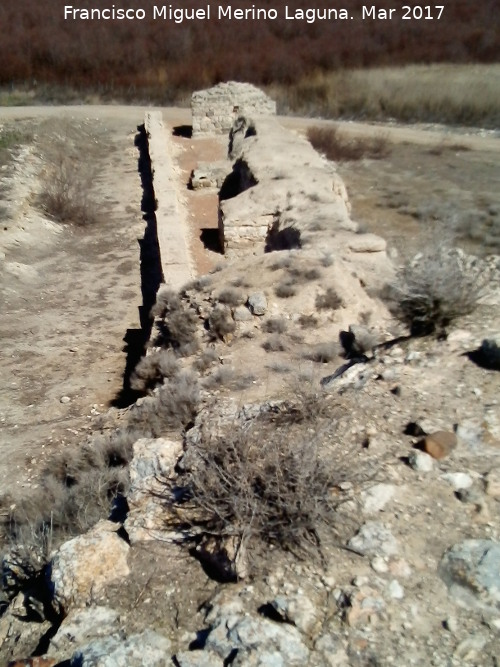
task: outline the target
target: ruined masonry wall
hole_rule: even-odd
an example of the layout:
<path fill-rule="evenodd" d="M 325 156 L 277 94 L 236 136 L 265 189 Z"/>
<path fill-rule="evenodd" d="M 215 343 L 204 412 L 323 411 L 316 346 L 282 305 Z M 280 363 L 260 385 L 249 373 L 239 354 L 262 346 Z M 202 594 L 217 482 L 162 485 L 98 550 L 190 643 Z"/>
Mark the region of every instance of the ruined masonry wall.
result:
<path fill-rule="evenodd" d="M 194 92 L 191 99 L 193 136 L 229 133 L 235 119 L 241 114 L 252 118 L 260 115 L 276 115 L 276 103 L 272 100 L 261 90 L 250 84 L 234 82 L 220 83 L 210 89 Z"/>

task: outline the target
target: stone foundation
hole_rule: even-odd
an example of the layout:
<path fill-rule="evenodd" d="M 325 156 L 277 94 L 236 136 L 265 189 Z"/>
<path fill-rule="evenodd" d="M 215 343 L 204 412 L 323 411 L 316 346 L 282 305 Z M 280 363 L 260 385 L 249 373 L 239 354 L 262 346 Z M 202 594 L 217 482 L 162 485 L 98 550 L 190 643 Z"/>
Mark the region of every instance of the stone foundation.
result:
<path fill-rule="evenodd" d="M 191 99 L 192 119 L 192 131 L 194 136 L 229 133 L 236 118 L 243 115 L 252 118 L 264 115 L 276 115 L 276 103 L 272 100 L 261 90 L 250 84 L 235 82 L 228 82 L 219 84 L 209 89 L 194 92 Z"/>

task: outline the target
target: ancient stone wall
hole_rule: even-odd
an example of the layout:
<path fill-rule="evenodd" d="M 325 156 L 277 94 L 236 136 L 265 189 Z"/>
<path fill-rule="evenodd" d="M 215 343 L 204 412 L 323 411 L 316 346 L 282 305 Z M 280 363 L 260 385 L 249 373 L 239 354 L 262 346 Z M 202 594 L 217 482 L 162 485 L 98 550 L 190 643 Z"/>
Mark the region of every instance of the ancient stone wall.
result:
<path fill-rule="evenodd" d="M 242 115 L 252 118 L 264 115 L 276 115 L 276 103 L 272 100 L 261 90 L 250 84 L 235 82 L 228 82 L 219 84 L 209 89 L 194 92 L 191 99 L 193 136 L 229 133 L 236 118 Z"/>

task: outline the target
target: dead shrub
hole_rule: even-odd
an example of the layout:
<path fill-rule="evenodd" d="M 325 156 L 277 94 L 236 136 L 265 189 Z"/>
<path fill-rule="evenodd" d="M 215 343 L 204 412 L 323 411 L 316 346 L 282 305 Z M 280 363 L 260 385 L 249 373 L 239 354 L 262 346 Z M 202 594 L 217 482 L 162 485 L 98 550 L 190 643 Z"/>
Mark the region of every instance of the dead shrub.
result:
<path fill-rule="evenodd" d="M 86 169 L 84 165 L 69 156 L 62 154 L 58 161 L 48 167 L 41 177 L 42 183 L 42 188 L 39 198 L 43 211 L 56 220 L 66 223 L 70 222 L 81 226 L 93 223 L 98 220 L 98 207 L 91 194 L 94 178 L 94 174 Z"/>
<path fill-rule="evenodd" d="M 305 315 L 306 314 L 301 314 L 298 321 L 301 327 L 305 329 L 316 328 L 318 324 L 318 320 L 317 317 L 311 314 Z"/>
<path fill-rule="evenodd" d="M 293 278 L 296 283 L 304 283 L 320 279 L 322 274 L 317 268 L 291 267 L 286 270 L 292 279 Z"/>
<path fill-rule="evenodd" d="M 338 356 L 339 348 L 337 344 L 332 342 L 333 343 L 320 343 L 310 348 L 304 355 L 305 358 L 318 363 L 326 363 L 330 362 Z"/>
<path fill-rule="evenodd" d="M 206 348 L 202 353 L 195 361 L 193 365 L 198 372 L 202 373 L 209 369 L 214 363 L 219 363 L 219 355 L 215 349 L 211 348 Z"/>
<path fill-rule="evenodd" d="M 352 138 L 347 137 L 340 132 L 338 128 L 334 127 L 310 127 L 307 132 L 307 137 L 315 149 L 319 152 L 323 153 L 329 160 L 341 162 L 359 160 L 364 158 L 379 159 L 387 157 L 390 153 L 390 147 L 388 136 L 384 134 L 380 134 L 372 137 Z"/>
<path fill-rule="evenodd" d="M 194 310 L 184 303 L 178 293 L 169 289 L 161 289 L 157 294 L 156 302 L 151 311 L 152 316 L 159 320 L 158 325 L 160 336 L 157 342 L 163 346 L 170 347 L 180 356 L 189 356 L 195 353 L 199 346 L 197 334 L 198 324 L 198 318 Z"/>
<path fill-rule="evenodd" d="M 222 339 L 229 334 L 233 333 L 236 328 L 236 324 L 232 316 L 230 309 L 226 306 L 217 306 L 213 308 L 208 320 L 210 330 L 215 337 Z"/>
<path fill-rule="evenodd" d="M 142 358 L 136 367 L 130 378 L 130 385 L 133 390 L 137 391 L 146 392 L 154 389 L 157 385 L 162 383 L 165 378 L 170 379 L 176 375 L 179 371 L 179 364 L 176 357 L 171 350 L 157 350 Z"/>
<path fill-rule="evenodd" d="M 267 319 L 264 323 L 262 327 L 265 332 L 270 333 L 277 333 L 281 334 L 286 332 L 288 328 L 288 324 L 287 320 L 282 317 L 275 317 Z"/>
<path fill-rule="evenodd" d="M 329 287 L 326 292 L 317 296 L 315 302 L 316 308 L 319 310 L 325 310 L 327 309 L 336 310 L 344 305 L 342 300 L 334 288 Z"/>
<path fill-rule="evenodd" d="M 238 390 L 246 389 L 252 384 L 255 379 L 255 377 L 251 375 L 238 375 L 234 368 L 229 366 L 221 366 L 204 380 L 203 385 L 206 389 L 212 390 L 218 387 L 224 387 L 229 389 Z"/>
<path fill-rule="evenodd" d="M 151 316 L 153 317 L 164 318 L 169 312 L 173 312 L 181 307 L 181 302 L 179 294 L 173 290 L 166 288 L 160 288 L 156 295 L 156 301 L 151 310 Z"/>
<path fill-rule="evenodd" d="M 275 293 L 277 297 L 282 298 L 289 298 L 296 295 L 296 287 L 292 281 L 284 281 L 275 287 Z"/>
<path fill-rule="evenodd" d="M 279 334 L 274 334 L 267 339 L 262 345 L 263 349 L 267 352 L 279 352 L 286 351 L 287 347 L 284 341 Z"/>
<path fill-rule="evenodd" d="M 236 307 L 245 303 L 246 299 L 246 295 L 240 290 L 236 288 L 232 287 L 227 287 L 220 292 L 217 298 L 219 302 L 232 307 Z"/>
<path fill-rule="evenodd" d="M 411 334 L 417 336 L 433 334 L 446 338 L 446 330 L 452 322 L 461 316 L 472 313 L 476 308 L 484 287 L 482 276 L 477 267 L 471 266 L 465 254 L 458 250 L 445 246 L 429 247 L 400 269 L 394 282 L 390 287 L 389 292 L 394 313 L 401 321 L 409 327 Z"/>
<path fill-rule="evenodd" d="M 4 527 L 10 542 L 32 548 L 43 558 L 47 558 L 51 551 L 70 536 L 86 531 L 100 519 L 109 517 L 113 501 L 127 493 L 129 482 L 127 466 L 132 457 L 132 445 L 141 435 L 135 431 L 122 430 L 107 436 L 101 436 L 85 446 L 64 451 L 52 459 L 42 473 L 36 487 L 31 488 L 28 494 L 22 492 L 2 499 L 2 504 L 6 509 Z"/>
<path fill-rule="evenodd" d="M 324 420 L 327 424 L 326 447 L 318 436 L 311 438 L 307 424 L 297 427 L 297 422 L 279 419 L 280 408 L 278 407 L 245 427 L 234 427 L 223 437 L 213 437 L 190 444 L 187 449 L 185 473 L 180 481 L 185 491 L 182 502 L 172 501 L 174 511 L 170 513 L 170 519 L 185 526 L 196 526 L 194 533 L 223 537 L 235 537 L 244 548 L 255 550 L 269 544 L 297 553 L 307 552 L 311 545 L 319 546 L 323 529 L 335 535 L 345 527 L 338 507 L 346 500 L 339 488 L 342 482 L 359 474 L 335 440 L 335 423 L 333 419 Z"/>
<path fill-rule="evenodd" d="M 130 413 L 129 422 L 132 427 L 142 432 L 146 436 L 159 437 L 171 431 L 186 427 L 194 418 L 198 408 L 200 397 L 198 378 L 195 374 L 187 371 L 182 371 L 166 382 L 156 390 L 155 394 L 134 405 Z"/>
<path fill-rule="evenodd" d="M 38 142 L 41 155 L 45 165 L 40 175 L 41 187 L 38 200 L 44 212 L 61 222 L 84 226 L 99 221 L 99 208 L 92 194 L 98 171 L 96 166 L 95 145 L 97 139 L 81 127 L 63 124 Z"/>

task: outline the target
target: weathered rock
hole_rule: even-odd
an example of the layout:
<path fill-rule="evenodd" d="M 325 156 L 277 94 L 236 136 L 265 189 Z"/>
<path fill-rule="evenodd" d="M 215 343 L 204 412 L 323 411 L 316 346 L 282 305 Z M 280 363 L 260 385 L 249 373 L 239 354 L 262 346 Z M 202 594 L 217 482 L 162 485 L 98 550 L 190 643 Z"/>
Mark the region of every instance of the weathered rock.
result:
<path fill-rule="evenodd" d="M 374 588 L 367 586 L 363 586 L 348 596 L 348 606 L 345 613 L 345 621 L 352 627 L 364 623 L 377 614 L 383 611 L 385 607 L 385 602 Z"/>
<path fill-rule="evenodd" d="M 237 665 L 269 667 L 302 666 L 307 663 L 309 651 L 303 642 L 298 631 L 295 627 L 284 624 L 279 624 L 264 618 L 248 616 L 220 616 L 213 626 L 206 640 L 205 648 L 214 652 L 225 659 L 234 651 L 238 650 L 236 660 L 232 664 Z"/>
<path fill-rule="evenodd" d="M 246 306 L 241 305 L 235 308 L 233 313 L 233 317 L 236 322 L 247 322 L 252 320 L 253 318 L 252 314 Z"/>
<path fill-rule="evenodd" d="M 381 523 L 374 521 L 368 521 L 362 525 L 357 534 L 348 542 L 348 546 L 357 552 L 369 556 L 390 556 L 397 555 L 399 551 L 399 546 L 396 539 L 389 529 Z"/>
<path fill-rule="evenodd" d="M 14 656 L 24 655 L 29 656 L 35 651 L 42 637 L 47 633 L 51 626 L 50 622 L 46 621 L 39 623 L 27 623 L 25 618 L 26 614 L 26 610 L 24 606 L 24 596 L 20 592 L 17 597 L 13 600 L 5 612 L 0 617 L 0 664 L 7 664 L 7 661 L 14 658 Z"/>
<path fill-rule="evenodd" d="M 243 148 L 244 139 L 250 136 L 255 136 L 256 131 L 254 122 L 248 117 L 240 114 L 235 120 L 231 128 L 229 135 L 229 141 L 228 156 L 230 160 L 235 160 L 240 156 Z"/>
<path fill-rule="evenodd" d="M 461 604 L 469 608 L 473 607 L 498 612 L 500 608 L 500 543 L 489 540 L 466 540 L 453 546 L 444 554 L 439 567 L 439 574 L 448 586 L 451 595 Z"/>
<path fill-rule="evenodd" d="M 461 472 L 456 472 L 454 473 L 446 473 L 441 476 L 444 480 L 451 484 L 455 490 L 463 489 L 467 489 L 471 487 L 473 483 L 473 479 L 469 474 Z"/>
<path fill-rule="evenodd" d="M 92 606 L 85 608 L 72 610 L 63 621 L 56 634 L 51 640 L 47 655 L 52 656 L 57 656 L 59 660 L 69 659 L 78 648 L 101 637 L 108 637 L 119 631 L 119 616 L 117 611 L 104 607 Z"/>
<path fill-rule="evenodd" d="M 114 636 L 94 641 L 77 651 L 73 656 L 70 663 L 70 667 L 145 667 L 166 667 L 172 663 L 170 653 L 171 645 L 169 640 L 153 631 L 148 629 L 139 634 L 132 635 L 125 639 L 118 636 Z"/>
<path fill-rule="evenodd" d="M 343 646 L 340 639 L 327 633 L 318 639 L 315 644 L 315 650 L 321 657 L 324 663 L 325 667 L 346 667 L 349 663 L 349 659 Z M 311 663 L 321 665 L 320 660 L 316 661 Z"/>
<path fill-rule="evenodd" d="M 248 298 L 248 305 L 252 314 L 254 315 L 261 316 L 265 314 L 267 310 L 267 298 L 263 292 L 255 292 L 250 294 Z"/>
<path fill-rule="evenodd" d="M 321 615 L 320 611 L 310 598 L 303 594 L 297 594 L 295 595 L 278 595 L 271 603 L 272 607 L 283 620 L 293 624 L 303 633 L 310 636 L 314 635 L 319 628 L 321 619 Z"/>
<path fill-rule="evenodd" d="M 388 588 L 388 592 L 390 597 L 394 599 L 404 599 L 404 590 L 400 583 L 395 579 L 389 583 Z"/>
<path fill-rule="evenodd" d="M 17 660 L 9 662 L 7 667 L 55 667 L 60 661 L 56 659 L 52 658 L 40 657 L 35 657 L 33 658 L 28 658 L 24 660 Z"/>
<path fill-rule="evenodd" d="M 221 657 L 214 653 L 209 651 L 187 651 L 183 652 L 177 653 L 175 657 L 179 667 L 223 667 L 224 663 Z"/>
<path fill-rule="evenodd" d="M 346 354 L 347 358 L 352 358 L 371 352 L 378 341 L 375 333 L 366 327 L 361 325 L 350 325 L 347 332 L 343 331 L 339 333 L 339 338 Z"/>
<path fill-rule="evenodd" d="M 25 545 L 19 544 L 7 551 L 4 555 L 2 561 L 2 588 L 9 598 L 13 597 L 18 591 L 24 588 L 39 575 L 45 564 L 46 560 L 41 549 L 31 545 Z"/>
<path fill-rule="evenodd" d="M 378 484 L 362 492 L 361 496 L 361 500 L 363 508 L 363 512 L 367 514 L 372 514 L 383 510 L 386 505 L 394 496 L 396 489 L 395 485 L 387 484 Z"/>
<path fill-rule="evenodd" d="M 415 450 L 410 453 L 408 458 L 409 464 L 413 469 L 419 472 L 431 472 L 434 467 L 434 458 L 425 452 Z"/>
<path fill-rule="evenodd" d="M 162 438 L 154 439 L 145 438 L 137 441 L 133 447 L 133 457 L 129 467 L 131 484 L 127 499 L 129 507 L 129 511 L 124 525 L 132 544 L 158 538 L 175 541 L 182 538 L 176 532 L 168 531 L 165 526 L 165 482 L 174 475 L 174 468 L 182 452 L 182 443 Z"/>
<path fill-rule="evenodd" d="M 387 244 L 383 238 L 374 234 L 369 233 L 365 234 L 360 234 L 353 237 L 349 243 L 349 248 L 354 252 L 360 253 L 383 252 L 386 250 Z"/>
<path fill-rule="evenodd" d="M 488 472 L 485 478 L 485 490 L 487 495 L 496 499 L 500 499 L 500 468 L 494 468 Z"/>
<path fill-rule="evenodd" d="M 94 598 L 96 594 L 100 593 L 106 584 L 118 578 L 125 577 L 130 573 L 127 563 L 128 544 L 116 534 L 119 526 L 109 521 L 101 521 L 87 533 L 70 540 L 62 545 L 52 558 L 48 570 L 49 587 L 52 591 L 52 605 L 57 613 L 67 613 L 73 608 L 89 604 Z"/>
<path fill-rule="evenodd" d="M 448 456 L 457 444 L 457 438 L 454 432 L 447 431 L 436 431 L 436 432 L 426 435 L 422 444 L 424 451 L 434 458 L 437 459 L 442 459 Z"/>
<path fill-rule="evenodd" d="M 191 187 L 195 190 L 209 188 L 220 188 L 231 169 L 231 164 L 227 161 L 220 161 L 222 162 L 208 163 L 201 163 L 193 170 L 190 181 Z"/>

